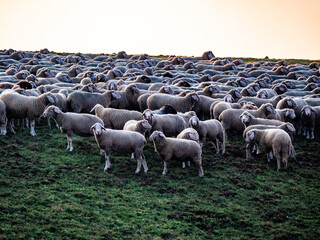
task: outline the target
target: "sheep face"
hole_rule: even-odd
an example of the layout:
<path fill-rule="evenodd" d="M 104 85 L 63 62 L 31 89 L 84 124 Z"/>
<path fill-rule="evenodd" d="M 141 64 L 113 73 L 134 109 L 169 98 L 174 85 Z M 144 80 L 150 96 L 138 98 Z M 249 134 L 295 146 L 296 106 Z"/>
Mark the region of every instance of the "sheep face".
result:
<path fill-rule="evenodd" d="M 198 94 L 196 93 L 190 93 L 190 95 L 191 99 L 195 102 L 200 102 L 201 100 Z"/>
<path fill-rule="evenodd" d="M 146 109 L 143 113 L 143 118 L 149 122 L 150 123 L 151 123 L 153 114 L 150 109 Z"/>
<path fill-rule="evenodd" d="M 58 107 L 54 106 L 51 106 L 47 108 L 42 115 L 42 117 L 47 118 L 53 118 L 57 115 L 55 114 L 62 113 L 62 112 Z"/>
<path fill-rule="evenodd" d="M 51 94 L 49 94 L 46 96 L 47 98 L 48 103 L 53 104 L 58 103 L 58 99 L 53 95 Z"/>
<path fill-rule="evenodd" d="M 195 129 L 199 127 L 200 123 L 199 119 L 195 116 L 194 116 L 190 118 L 189 120 L 189 124 L 192 128 L 196 128 Z"/>
<path fill-rule="evenodd" d="M 286 102 L 289 108 L 291 108 L 295 110 L 299 109 L 298 108 L 297 104 L 295 103 L 293 99 L 289 98 L 286 100 Z"/>
<path fill-rule="evenodd" d="M 139 90 L 135 84 L 134 85 L 130 85 L 129 88 L 129 90 L 133 93 L 131 94 L 136 94 L 134 93 L 139 94 L 140 91 Z"/>
<path fill-rule="evenodd" d="M 112 90 L 117 91 L 118 89 L 117 85 L 113 82 L 111 82 L 107 84 L 107 88 L 108 90 Z"/>
<path fill-rule="evenodd" d="M 258 97 L 262 99 L 265 99 L 269 97 L 267 92 L 265 90 L 261 90 L 263 91 L 259 92 Z"/>
<path fill-rule="evenodd" d="M 294 136 L 296 132 L 296 130 L 294 126 L 290 123 L 285 123 L 285 126 L 286 130 L 290 136 L 291 138 L 291 140 Z"/>
<path fill-rule="evenodd" d="M 117 100 L 121 98 L 120 94 L 114 91 L 112 91 L 111 94 L 111 100 L 116 99 Z"/>
<path fill-rule="evenodd" d="M 103 130 L 106 130 L 104 126 L 100 123 L 96 123 L 90 128 L 90 132 L 91 130 L 94 134 L 99 136 L 100 135 L 101 135 Z"/>
<path fill-rule="evenodd" d="M 285 112 L 285 116 L 290 119 L 293 120 L 297 117 L 296 116 L 295 111 L 291 109 L 287 109 Z"/>
<path fill-rule="evenodd" d="M 253 117 L 250 113 L 246 112 L 243 113 L 238 117 L 242 120 L 240 121 L 246 125 L 250 122 Z"/>
<path fill-rule="evenodd" d="M 148 130 L 150 130 L 152 127 L 147 120 L 143 120 L 141 123 L 142 128 Z"/>
<path fill-rule="evenodd" d="M 266 115 L 275 114 L 276 114 L 276 110 L 274 108 L 272 104 L 268 103 L 269 104 L 265 104 L 264 107 Z"/>
<path fill-rule="evenodd" d="M 224 99 L 225 102 L 233 103 L 234 102 L 234 98 L 229 94 L 225 96 Z"/>
<path fill-rule="evenodd" d="M 158 142 L 165 138 L 165 135 L 160 131 L 154 131 L 149 138 L 150 141 Z"/>
<path fill-rule="evenodd" d="M 167 86 L 164 86 L 163 88 L 164 92 L 168 94 L 172 94 L 173 96 L 174 92 L 171 87 Z"/>
<path fill-rule="evenodd" d="M 312 116 L 311 115 L 314 110 L 309 106 L 304 106 L 302 110 L 301 111 L 302 115 L 308 116 Z"/>

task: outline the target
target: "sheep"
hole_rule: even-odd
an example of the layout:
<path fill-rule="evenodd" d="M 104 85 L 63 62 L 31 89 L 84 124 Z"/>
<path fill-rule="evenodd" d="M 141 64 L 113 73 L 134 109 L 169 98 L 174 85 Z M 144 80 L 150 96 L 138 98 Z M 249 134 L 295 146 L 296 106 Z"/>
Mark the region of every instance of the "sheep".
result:
<path fill-rule="evenodd" d="M 58 107 L 54 106 L 50 106 L 43 112 L 42 117 L 47 118 L 53 118 L 60 127 L 61 132 L 67 134 L 67 149 L 71 152 L 73 151 L 73 147 L 72 142 L 73 134 L 83 137 L 88 137 L 93 135 L 91 129 L 90 129 L 93 124 L 98 123 L 103 124 L 102 120 L 96 116 L 89 114 L 85 114 L 73 113 L 69 112 L 63 113 Z"/>
<path fill-rule="evenodd" d="M 133 131 L 138 132 L 144 136 L 145 136 L 146 132 L 150 130 L 151 130 L 152 127 L 147 120 L 138 120 L 140 121 L 134 120 L 130 120 L 126 122 L 123 128 L 123 130 Z"/>
<path fill-rule="evenodd" d="M 6 123 L 7 125 L 6 118 L 6 108 L 5 104 L 1 99 L 0 101 L 0 125 L 1 135 L 6 135 Z"/>
<path fill-rule="evenodd" d="M 178 113 L 171 105 L 167 104 L 165 105 L 159 109 L 157 110 L 151 111 L 155 114 L 176 114 Z"/>
<path fill-rule="evenodd" d="M 182 162 L 187 161 L 193 161 L 197 166 L 199 175 L 201 178 L 204 174 L 202 166 L 201 152 L 200 145 L 193 140 L 181 139 L 170 138 L 165 136 L 161 131 L 154 131 L 148 140 L 153 141 L 155 149 L 159 156 L 163 159 L 164 163 L 164 168 L 162 173 L 164 176 L 167 172 L 167 163 L 173 159 L 181 160 Z"/>
<path fill-rule="evenodd" d="M 135 157 L 137 160 L 137 168 L 135 173 L 140 173 L 141 163 L 144 167 L 144 171 L 146 174 L 148 170 L 147 163 L 145 157 L 143 153 L 143 149 L 146 143 L 145 137 L 141 134 L 137 132 L 122 130 L 114 130 L 105 128 L 102 123 L 96 123 L 92 125 L 91 130 L 92 130 L 99 148 L 104 150 L 105 154 L 106 164 L 104 170 L 105 171 L 111 168 L 111 164 L 110 157 L 111 151 L 113 151 L 124 154 L 130 154 L 133 152 Z"/>
<path fill-rule="evenodd" d="M 220 142 L 222 148 L 222 152 L 220 153 L 224 154 L 225 152 L 225 132 L 221 124 L 218 120 L 213 119 L 204 121 L 200 121 L 196 116 L 193 116 L 189 121 L 189 126 L 193 128 L 198 131 L 199 137 L 199 142 L 202 150 L 203 143 L 207 140 L 211 141 L 215 141 L 216 153 L 219 153 L 219 144 Z"/>
<path fill-rule="evenodd" d="M 116 100 L 111 102 L 110 107 L 113 108 L 123 109 L 134 110 L 139 110 L 139 108 L 137 100 L 139 96 L 140 92 L 136 85 L 136 84 L 133 84 L 133 83 L 126 86 L 123 92 L 121 91 L 117 92 L 120 94 L 120 99 Z"/>
<path fill-rule="evenodd" d="M 247 132 L 246 137 L 246 155 L 248 160 L 252 158 L 250 151 L 251 147 L 255 145 L 261 148 L 262 147 L 266 149 L 268 162 L 275 156 L 277 163 L 277 171 L 279 171 L 281 167 L 280 163 L 282 162 L 284 165 L 284 169 L 287 169 L 287 165 L 289 157 L 292 152 L 292 144 L 290 136 L 284 130 L 280 129 L 270 129 L 262 130 L 254 129 Z"/>
<path fill-rule="evenodd" d="M 244 130 L 244 126 L 239 118 L 242 113 L 246 110 L 242 109 L 229 109 L 225 110 L 220 114 L 219 119 L 223 126 L 226 131 L 228 131 L 232 129 L 238 131 L 242 131 Z M 257 110 L 247 110 L 247 111 L 255 117 L 264 118 L 265 118 L 270 114 L 275 114 L 275 110 L 270 102 L 266 104 L 264 104 Z"/>
<path fill-rule="evenodd" d="M 30 132 L 31 136 L 36 136 L 35 129 L 35 119 L 40 117 L 44 111 L 46 107 L 50 104 L 55 104 L 58 100 L 50 93 L 46 93 L 41 95 L 37 97 L 31 96 L 26 96 L 7 90 L 0 95 L 0 99 L 5 103 L 6 108 L 6 112 L 9 124 L 10 131 L 15 134 L 13 127 L 13 119 L 23 119 L 28 118 L 30 121 Z"/>
<path fill-rule="evenodd" d="M 265 99 L 254 97 L 244 97 L 239 100 L 238 103 L 244 102 L 248 102 L 248 101 L 252 102 L 258 107 L 259 107 L 263 104 L 267 103 L 271 103 L 273 106 L 275 108 L 277 104 L 280 100 L 284 98 L 284 96 L 283 95 L 279 95 L 272 98 Z"/>
<path fill-rule="evenodd" d="M 158 93 L 160 94 L 154 94 L 150 96 L 147 100 L 147 105 L 149 109 L 153 110 L 158 109 L 167 104 L 169 104 L 175 109 L 179 112 L 185 113 L 183 112 L 186 112 L 191 111 L 193 107 L 196 103 L 200 101 L 200 99 L 197 93 L 190 93 L 183 97 L 172 96 L 167 94 L 162 94 Z"/>
<path fill-rule="evenodd" d="M 308 106 L 304 106 L 301 110 L 300 117 L 301 115 L 301 122 L 304 134 L 302 134 L 307 136 L 305 137 L 309 140 L 311 135 L 311 139 L 314 139 L 314 133 L 315 127 L 317 127 L 319 126 L 320 116 L 320 106 L 314 107 L 310 106 L 306 105 Z"/>
<path fill-rule="evenodd" d="M 78 113 L 90 113 L 90 112 L 96 104 L 100 104 L 104 107 L 108 107 L 113 100 L 116 99 L 120 99 L 120 94 L 119 96 L 118 92 L 107 90 L 106 92 L 102 94 L 98 93 L 94 93 L 80 92 L 77 91 L 72 93 L 68 96 L 67 101 L 69 111 L 72 111 Z"/>
<path fill-rule="evenodd" d="M 147 103 L 147 99 L 154 93 L 152 92 L 148 92 L 150 93 L 145 93 L 139 96 L 137 100 L 138 102 L 140 111 L 142 112 L 148 108 Z M 170 94 L 174 94 L 174 92 L 170 86 L 162 86 L 158 91 L 157 93 L 163 93 Z"/>
<path fill-rule="evenodd" d="M 146 109 L 143 113 L 143 118 L 147 120 L 151 125 L 152 126 L 151 133 L 157 130 L 162 132 L 167 136 L 176 136 L 182 131 L 185 129 L 185 123 L 184 119 L 180 116 L 176 114 L 167 114 L 163 115 L 155 114 L 149 109 Z"/>
<path fill-rule="evenodd" d="M 181 116 L 184 120 L 185 122 L 185 126 L 186 128 L 189 124 L 189 121 L 191 117 L 196 116 L 197 116 L 195 112 L 193 111 L 189 111 L 189 112 L 182 113 L 178 112 L 177 115 Z"/>
<path fill-rule="evenodd" d="M 296 118 L 296 115 L 294 110 L 293 109 L 285 108 L 283 109 L 275 109 L 276 113 L 274 114 L 269 114 L 267 117 L 267 119 L 273 119 L 278 120 L 284 122 L 289 122 L 293 123 Z"/>
<path fill-rule="evenodd" d="M 241 121 L 244 125 L 246 127 L 253 125 L 262 124 L 266 125 L 270 125 L 279 126 L 283 124 L 283 122 L 278 120 L 269 119 L 261 118 L 257 118 L 255 117 L 251 114 L 246 111 L 239 116 L 239 117 Z"/>
<path fill-rule="evenodd" d="M 124 126 L 127 121 L 132 120 L 142 120 L 143 118 L 142 113 L 141 113 L 137 111 L 123 109 L 105 108 L 100 104 L 98 104 L 94 106 L 90 112 L 95 112 L 95 115 L 102 119 L 105 127 L 108 128 L 115 129 L 119 129 L 117 130 L 123 129 Z"/>

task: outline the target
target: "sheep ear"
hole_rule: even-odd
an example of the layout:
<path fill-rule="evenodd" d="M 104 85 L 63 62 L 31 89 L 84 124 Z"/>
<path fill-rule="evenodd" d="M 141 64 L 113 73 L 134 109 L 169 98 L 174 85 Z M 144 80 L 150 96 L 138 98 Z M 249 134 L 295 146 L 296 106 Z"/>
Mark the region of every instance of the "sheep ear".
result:
<path fill-rule="evenodd" d="M 165 138 L 165 135 L 161 132 L 159 132 L 159 137 L 164 138 Z"/>
<path fill-rule="evenodd" d="M 285 116 L 289 116 L 290 112 L 291 111 L 287 110 L 286 109 Z"/>
<path fill-rule="evenodd" d="M 122 97 L 118 94 L 120 93 L 118 93 L 114 91 L 114 92 L 111 93 L 112 97 L 116 99 L 120 99 Z"/>
<path fill-rule="evenodd" d="M 61 110 L 57 107 L 55 107 L 54 110 L 54 112 L 59 113 L 61 113 Z"/>
<path fill-rule="evenodd" d="M 295 129 L 293 125 L 289 124 L 287 124 L 287 127 L 289 131 L 294 132 L 295 132 Z"/>
<path fill-rule="evenodd" d="M 97 103 L 90 111 L 90 113 L 94 112 L 98 105 Z"/>

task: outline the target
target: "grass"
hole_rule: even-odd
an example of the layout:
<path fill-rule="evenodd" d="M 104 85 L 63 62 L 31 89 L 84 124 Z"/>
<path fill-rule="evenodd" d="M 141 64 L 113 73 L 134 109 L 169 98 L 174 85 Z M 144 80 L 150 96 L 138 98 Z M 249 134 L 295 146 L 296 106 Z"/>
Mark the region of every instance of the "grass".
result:
<path fill-rule="evenodd" d="M 266 156 L 257 157 L 252 161 L 245 161 L 244 140 L 237 136 L 231 137 L 227 144 L 227 152 L 225 156 L 215 155 L 213 147 L 209 144 L 205 145 L 203 159 L 204 177 L 199 179 L 195 166 L 182 170 L 179 163 L 169 165 L 167 177 L 161 175 L 163 164 L 154 151 L 151 142 L 146 145 L 145 153 L 149 168 L 149 173 L 134 174 L 136 163 L 127 156 L 112 154 L 112 168 L 110 172 L 103 172 L 104 158 L 100 156 L 94 138 L 86 138 L 74 137 L 74 154 L 66 151 L 66 136 L 55 129 L 50 130 L 43 123 L 36 129 L 38 136 L 34 137 L 29 136 L 27 130 L 0 138 L 0 239 L 246 239 L 250 238 L 265 239 L 320 239 L 320 206 L 319 141 L 308 142 L 298 137 L 294 144 L 298 155 L 296 160 L 290 161 L 288 172 L 276 172 L 276 162 L 267 165 Z"/>

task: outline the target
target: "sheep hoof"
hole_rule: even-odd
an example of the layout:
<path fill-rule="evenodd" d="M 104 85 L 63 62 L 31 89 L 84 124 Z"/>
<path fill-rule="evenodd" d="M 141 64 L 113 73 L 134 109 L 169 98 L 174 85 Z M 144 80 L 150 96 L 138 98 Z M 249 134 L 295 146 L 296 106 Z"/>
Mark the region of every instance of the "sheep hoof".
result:
<path fill-rule="evenodd" d="M 145 169 L 144 171 L 145 175 L 148 171 L 148 169 Z"/>
<path fill-rule="evenodd" d="M 166 172 L 162 172 L 162 175 L 166 175 Z"/>
<path fill-rule="evenodd" d="M 31 136 L 36 136 L 36 133 L 31 133 L 30 132 Z"/>
<path fill-rule="evenodd" d="M 137 169 L 135 172 L 137 174 L 141 171 Z"/>
<path fill-rule="evenodd" d="M 104 168 L 104 171 L 108 171 L 108 168 Z"/>

